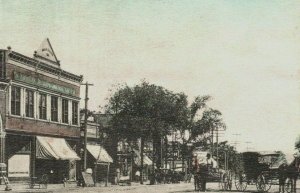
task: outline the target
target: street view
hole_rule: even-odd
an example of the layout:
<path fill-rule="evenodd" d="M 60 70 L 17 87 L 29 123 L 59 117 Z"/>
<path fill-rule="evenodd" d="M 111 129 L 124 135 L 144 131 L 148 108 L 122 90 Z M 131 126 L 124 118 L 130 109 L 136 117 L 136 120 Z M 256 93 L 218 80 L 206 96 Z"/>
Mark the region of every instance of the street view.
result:
<path fill-rule="evenodd" d="M 155 1 L 144 0 L 136 1 L 128 0 L 48 1 L 44 0 L 4 1 L 0 3 L 1 26 L 0 37 L 0 191 L 21 192 L 78 192 L 175 193 L 198 192 L 250 192 L 293 193 L 300 192 L 300 42 L 300 2 L 295 0 L 285 1 L 271 1 L 263 0 L 241 1 L 230 0 L 224 1 L 163 0 Z"/>

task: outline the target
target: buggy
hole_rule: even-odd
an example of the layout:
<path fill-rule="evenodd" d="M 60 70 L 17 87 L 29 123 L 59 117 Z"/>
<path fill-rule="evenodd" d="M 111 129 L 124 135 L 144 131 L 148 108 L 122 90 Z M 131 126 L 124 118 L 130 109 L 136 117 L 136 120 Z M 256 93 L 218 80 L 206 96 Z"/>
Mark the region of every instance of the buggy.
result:
<path fill-rule="evenodd" d="M 236 189 L 240 191 L 245 191 L 248 185 L 256 185 L 257 190 L 261 192 L 266 192 L 270 189 L 272 185 L 279 185 L 279 165 L 282 163 L 280 157 L 281 154 L 276 152 L 244 152 L 239 155 L 239 163 L 240 163 L 235 172 L 235 178 L 234 176 L 235 185 Z"/>

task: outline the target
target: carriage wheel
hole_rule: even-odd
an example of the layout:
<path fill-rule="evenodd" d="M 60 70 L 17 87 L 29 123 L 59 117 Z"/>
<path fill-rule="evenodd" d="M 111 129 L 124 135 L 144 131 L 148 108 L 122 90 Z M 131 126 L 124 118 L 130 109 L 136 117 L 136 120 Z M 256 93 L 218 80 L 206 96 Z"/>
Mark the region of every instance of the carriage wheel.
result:
<path fill-rule="evenodd" d="M 43 174 L 41 178 L 40 183 L 41 187 L 45 188 L 46 189 L 47 189 L 48 179 L 48 175 L 47 174 Z"/>
<path fill-rule="evenodd" d="M 247 187 L 247 183 L 246 176 L 245 174 L 238 174 L 240 175 L 235 175 L 235 186 L 238 191 L 245 191 Z"/>
<path fill-rule="evenodd" d="M 284 190 L 285 192 L 290 193 L 292 192 L 292 182 L 290 178 L 287 178 L 285 182 Z"/>
<path fill-rule="evenodd" d="M 221 185 L 221 188 L 224 190 L 231 190 L 232 186 L 232 180 L 230 175 L 226 173 L 222 175 L 221 178 L 221 183 L 220 181 Z"/>
<path fill-rule="evenodd" d="M 259 175 L 256 182 L 256 186 L 258 191 L 262 192 L 266 192 L 271 188 L 271 184 L 266 175 L 262 173 L 262 174 Z"/>

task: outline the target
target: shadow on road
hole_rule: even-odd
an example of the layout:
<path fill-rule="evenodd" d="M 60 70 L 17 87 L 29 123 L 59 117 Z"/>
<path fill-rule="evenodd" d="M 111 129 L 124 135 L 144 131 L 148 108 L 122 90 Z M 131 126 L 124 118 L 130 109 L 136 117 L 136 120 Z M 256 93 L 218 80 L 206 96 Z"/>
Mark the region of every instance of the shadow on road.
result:
<path fill-rule="evenodd" d="M 226 191 L 222 190 L 208 189 L 207 188 L 206 192 L 241 192 L 237 190 Z M 177 191 L 173 191 L 169 193 L 179 193 L 194 192 L 200 192 L 202 191 L 197 191 L 190 189 L 192 190 L 187 190 L 181 191 L 183 190 Z M 247 192 L 258 193 L 257 191 L 245 190 L 247 191 L 243 191 L 243 192 Z"/>

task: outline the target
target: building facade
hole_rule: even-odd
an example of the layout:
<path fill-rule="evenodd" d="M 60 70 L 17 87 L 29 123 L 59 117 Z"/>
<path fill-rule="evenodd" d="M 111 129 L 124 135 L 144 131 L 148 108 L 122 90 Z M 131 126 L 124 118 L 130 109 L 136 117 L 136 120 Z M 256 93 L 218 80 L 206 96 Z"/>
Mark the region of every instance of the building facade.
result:
<path fill-rule="evenodd" d="M 75 152 L 80 145 L 80 122 L 79 118 L 80 84 L 82 81 L 82 77 L 71 73 L 62 69 L 51 45 L 49 39 L 45 39 L 38 50 L 34 52 L 33 57 L 28 57 L 13 51 L 11 48 L 0 50 L 0 115 L 2 120 L 0 156 L 0 161 L 7 164 L 9 180 L 26 179 L 30 177 L 38 177 L 44 174 L 48 174 L 50 182 L 55 182 L 60 183 L 64 179 L 76 179 L 76 163 L 79 158 Z"/>

